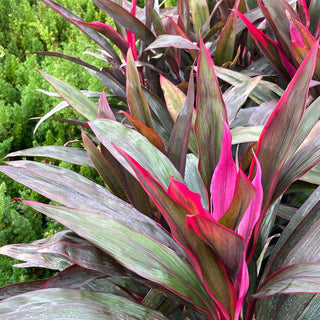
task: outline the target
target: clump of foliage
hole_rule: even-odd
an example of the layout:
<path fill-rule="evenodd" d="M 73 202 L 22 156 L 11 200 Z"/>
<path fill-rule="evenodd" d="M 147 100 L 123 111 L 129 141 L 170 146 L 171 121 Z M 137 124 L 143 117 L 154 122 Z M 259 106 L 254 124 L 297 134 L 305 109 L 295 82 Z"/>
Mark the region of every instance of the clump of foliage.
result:
<path fill-rule="evenodd" d="M 303 40 L 310 35 L 304 31 L 299 34 L 300 48 L 304 42 L 305 56 L 292 68 L 279 45 L 249 25 L 266 17 L 274 32 L 281 30 L 281 22 L 267 13 L 278 8 L 275 1 L 262 1 L 269 11 L 260 6 L 252 6 L 252 1 L 177 1 L 177 7 L 160 9 L 154 1 L 146 1 L 144 8 L 138 8 L 136 1 L 124 1 L 122 6 L 110 0 L 92 0 L 96 5 L 114 19 L 116 29 L 102 22 L 86 22 L 65 7 L 50 0 L 41 0 L 79 28 L 101 47 L 91 53 L 106 63 L 102 70 L 73 56 L 41 51 L 40 55 L 54 55 L 82 65 L 104 83 L 118 103 L 109 103 L 104 91 L 96 104 L 74 87 L 43 71 L 38 71 L 74 110 L 87 120 L 82 129 L 83 148 L 56 146 L 44 146 L 10 153 L 8 157 L 46 157 L 95 168 L 106 187 L 100 185 L 69 169 L 30 160 L 9 161 L 0 170 L 8 176 L 54 202 L 49 205 L 40 201 L 21 200 L 23 204 L 63 224 L 69 229 L 30 244 L 9 245 L 1 248 L 0 253 L 25 261 L 19 266 L 42 267 L 58 270 L 58 275 L 50 279 L 16 284 L 1 290 L 6 298 L 0 302 L 0 312 L 5 317 L 87 319 L 106 317 L 112 319 L 233 319 L 316 319 L 320 311 L 319 198 L 319 176 L 315 167 L 320 162 L 319 121 L 320 112 L 316 78 L 319 53 L 318 32 L 310 29 L 315 40 L 307 47 Z M 294 194 L 308 189 L 314 191 L 301 203 L 292 201 Z M 295 26 L 311 27 L 297 14 L 291 22 Z M 239 17 L 246 22 L 253 39 L 262 42 L 255 47 Z M 298 1 L 305 14 L 311 10 L 304 1 Z M 277 1 L 290 11 L 287 0 Z M 266 52 L 269 58 L 278 65 L 267 63 Z M 56 106 L 43 120 L 56 111 Z"/>

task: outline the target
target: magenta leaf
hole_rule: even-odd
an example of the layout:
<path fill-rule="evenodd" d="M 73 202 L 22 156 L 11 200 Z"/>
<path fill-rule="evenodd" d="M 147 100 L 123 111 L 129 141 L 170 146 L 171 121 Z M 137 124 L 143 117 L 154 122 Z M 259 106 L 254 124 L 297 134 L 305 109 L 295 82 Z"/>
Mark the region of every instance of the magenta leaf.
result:
<path fill-rule="evenodd" d="M 214 172 L 212 178 L 210 189 L 212 200 L 212 215 L 215 220 L 218 220 L 222 217 L 229 207 L 232 201 L 234 195 L 235 185 L 237 174 L 237 169 L 232 156 L 232 152 L 231 148 L 232 138 L 230 130 L 227 124 L 224 123 L 225 130 L 221 145 L 221 154 L 220 159 Z"/>
<path fill-rule="evenodd" d="M 273 67 L 287 80 L 290 80 L 291 76 L 293 75 L 295 70 L 283 53 L 281 53 L 281 49 L 276 42 L 274 42 L 271 38 L 266 35 L 260 30 L 255 27 L 243 14 L 238 11 L 235 11 L 239 17 L 246 25 L 250 34 L 254 40 L 261 51 L 265 56 Z"/>
<path fill-rule="evenodd" d="M 256 190 L 256 193 L 244 215 L 239 224 L 237 232 L 243 237 L 247 245 L 248 246 L 251 235 L 256 224 L 260 217 L 263 197 L 263 190 L 261 182 L 261 166 L 256 158 L 256 163 L 257 167 L 256 174 L 252 184 Z"/>

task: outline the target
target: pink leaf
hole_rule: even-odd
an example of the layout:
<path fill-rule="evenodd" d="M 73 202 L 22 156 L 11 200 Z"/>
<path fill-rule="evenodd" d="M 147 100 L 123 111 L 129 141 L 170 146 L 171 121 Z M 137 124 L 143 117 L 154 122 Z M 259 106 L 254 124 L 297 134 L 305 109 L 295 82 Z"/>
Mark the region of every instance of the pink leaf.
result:
<path fill-rule="evenodd" d="M 136 61 L 138 57 L 136 46 L 135 41 L 136 43 L 136 37 L 134 33 L 128 30 L 127 31 L 127 39 L 128 43 L 133 55 L 134 60 Z M 136 13 L 137 0 L 133 0 L 131 9 L 130 14 L 135 17 Z"/>
<path fill-rule="evenodd" d="M 257 168 L 255 177 L 252 183 L 256 190 L 257 190 L 255 195 L 251 202 L 251 203 L 240 223 L 237 231 L 244 239 L 248 245 L 252 232 L 260 216 L 263 197 L 263 190 L 261 182 L 261 168 L 258 160 L 254 154 L 256 161 Z"/>
<path fill-rule="evenodd" d="M 235 313 L 235 319 L 239 319 L 243 306 L 243 302 L 249 287 L 249 274 L 245 256 L 243 258 L 238 277 L 238 299 L 236 304 Z"/>
<path fill-rule="evenodd" d="M 237 169 L 232 156 L 232 152 L 231 148 L 232 138 L 230 130 L 227 124 L 224 122 L 225 130 L 224 135 L 222 140 L 221 149 L 221 156 L 213 175 L 212 178 L 210 189 L 212 200 L 212 215 L 215 220 L 219 220 L 223 215 L 229 207 L 232 201 L 234 193 L 237 174 Z"/>

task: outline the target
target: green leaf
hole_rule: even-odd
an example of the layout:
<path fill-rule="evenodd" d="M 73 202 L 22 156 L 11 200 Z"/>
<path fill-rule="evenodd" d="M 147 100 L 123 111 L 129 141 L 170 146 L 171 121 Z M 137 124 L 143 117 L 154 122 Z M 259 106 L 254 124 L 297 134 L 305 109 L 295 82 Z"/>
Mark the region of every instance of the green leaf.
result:
<path fill-rule="evenodd" d="M 207 210 L 209 209 L 208 204 L 209 203 L 208 199 L 208 195 L 206 189 L 203 184 L 200 174 L 198 170 L 198 159 L 194 154 L 188 153 L 186 159 L 185 180 L 186 184 L 191 191 L 197 193 L 201 194 L 201 202 L 204 208 Z"/>
<path fill-rule="evenodd" d="M 204 37 L 207 31 L 208 30 L 201 30 L 206 21 L 209 19 L 209 12 L 208 5 L 206 0 L 191 0 L 190 5 L 190 9 L 192 17 L 194 30 L 197 38 L 199 37 L 199 31 L 203 32 L 201 37 Z"/>
<path fill-rule="evenodd" d="M 99 211 L 101 216 L 106 220 L 110 217 L 117 218 L 124 224 L 129 226 L 138 233 L 145 235 L 147 234 L 151 237 L 156 237 L 158 242 L 172 248 L 181 255 L 184 256 L 183 251 L 175 242 L 156 222 L 142 214 L 130 205 L 122 200 L 115 196 L 103 187 L 87 179 L 76 173 L 69 170 L 55 170 L 50 166 L 42 164 L 34 166 L 30 168 L 22 168 L 21 164 L 29 165 L 31 163 L 24 161 L 17 163 L 18 167 L 0 167 L 0 171 L 51 200 L 66 206 L 74 208 L 82 208 L 88 210 Z M 140 221 L 135 223 L 132 221 Z"/>
<path fill-rule="evenodd" d="M 224 99 L 227 109 L 228 115 L 228 119 L 231 124 L 233 120 L 234 120 L 238 112 L 242 106 L 244 104 L 251 93 L 260 82 L 261 81 L 261 77 L 255 77 L 257 78 L 250 79 L 239 84 L 231 88 L 225 92 L 224 91 L 223 98 Z"/>
<path fill-rule="evenodd" d="M 299 180 L 307 182 L 313 184 L 320 185 L 320 166 L 319 164 L 314 167 L 308 172 L 302 176 Z"/>
<path fill-rule="evenodd" d="M 66 319 L 83 320 L 102 319 L 119 320 L 120 318 L 131 319 L 139 319 L 143 320 L 148 319 L 168 320 L 169 319 L 158 312 L 140 305 L 127 299 L 109 294 L 83 290 L 53 288 L 55 289 L 47 289 L 39 290 L 19 295 L 12 298 L 0 302 L 0 315 L 7 320 L 20 319 L 37 319 L 41 320 L 54 319 Z"/>
<path fill-rule="evenodd" d="M 242 143 L 258 141 L 261 133 L 263 129 L 263 126 L 250 126 L 246 127 L 236 127 L 232 129 L 231 128 L 232 140 L 232 144 L 238 144 Z"/>
<path fill-rule="evenodd" d="M 319 26 L 320 14 L 320 1 L 318 0 L 313 0 L 310 4 L 309 10 L 310 14 L 310 30 L 312 34 L 315 34 L 316 31 Z"/>
<path fill-rule="evenodd" d="M 274 99 L 278 99 L 283 94 L 283 90 L 277 85 L 271 82 L 261 80 L 251 92 L 250 91 L 249 97 L 258 104 Z M 243 82 L 252 80 L 251 78 L 243 73 L 221 67 L 215 66 L 215 70 L 218 77 L 223 80 L 235 86 Z"/>
<path fill-rule="evenodd" d="M 93 165 L 84 149 L 79 148 L 59 146 L 39 146 L 41 147 L 36 147 L 28 149 L 18 151 L 10 153 L 6 156 L 7 158 L 12 157 L 16 157 L 20 156 L 25 157 L 40 157 L 51 158 L 67 162 L 78 165 L 87 165 L 92 167 Z"/>
<path fill-rule="evenodd" d="M 181 109 L 186 99 L 186 95 L 175 85 L 166 78 L 164 76 L 160 76 L 160 81 L 161 87 L 163 91 L 164 96 L 168 110 L 174 122 L 176 120 Z"/>
<path fill-rule="evenodd" d="M 220 88 L 219 83 L 214 70 L 214 65 L 209 50 L 207 50 L 202 40 L 200 41 L 200 55 L 198 63 L 197 80 L 197 113 L 195 127 L 195 132 L 198 146 L 199 160 L 199 170 L 207 190 L 209 190 L 213 172 L 220 158 L 221 144 L 222 138 L 224 134 L 224 121 L 227 121 L 227 112 Z"/>
<path fill-rule="evenodd" d="M 260 320 L 272 320 L 295 319 L 304 319 L 306 320 L 317 319 L 320 311 L 320 295 L 311 294 L 303 293 L 298 293 L 296 294 L 284 294 L 274 295 L 268 298 L 259 300 L 256 303 L 257 307 L 256 310 L 256 318 Z"/>
<path fill-rule="evenodd" d="M 304 293 L 320 293 L 320 263 L 300 263 L 291 265 L 280 270 L 266 279 L 262 285 L 258 288 L 258 292 L 252 296 L 255 298 L 265 298 L 272 295 L 277 294 Z"/>
<path fill-rule="evenodd" d="M 269 275 L 284 267 L 294 263 L 313 262 L 320 262 L 319 256 L 320 248 L 319 244 L 320 240 L 319 233 L 320 235 L 320 215 L 319 211 L 320 205 L 319 199 L 320 189 L 318 188 L 295 214 L 291 219 L 289 223 L 281 235 L 276 245 L 273 249 L 269 258 L 267 268 Z"/>
<path fill-rule="evenodd" d="M 94 103 L 84 95 L 77 89 L 62 81 L 51 75 L 39 70 L 37 70 L 52 86 L 66 102 L 80 114 L 87 119 L 92 120 L 97 118 L 98 106 Z"/>
<path fill-rule="evenodd" d="M 113 144 L 121 148 L 133 157 L 157 179 L 164 187 L 168 187 L 170 181 L 170 177 L 173 176 L 178 180 L 183 181 L 181 175 L 178 171 L 165 155 L 149 142 L 146 138 L 136 131 L 129 128 L 117 122 L 105 120 L 96 120 L 89 123 L 90 126 L 98 138 L 101 142 L 127 170 L 135 176 L 134 172 L 127 162 L 114 147 Z"/>
<path fill-rule="evenodd" d="M 200 307 L 204 307 L 201 299 L 204 289 L 200 280 L 195 274 L 188 264 L 181 259 L 174 251 L 160 243 L 153 238 L 136 231 L 130 226 L 121 222 L 121 220 L 110 216 L 106 219 L 98 210 L 94 210 L 90 211 L 59 206 L 51 206 L 29 201 L 24 201 L 25 204 L 61 223 L 90 242 L 103 251 L 109 254 L 124 266 L 130 270 L 145 278 L 160 284 L 182 297 L 193 302 Z M 139 221 L 132 221 L 132 224 L 137 224 Z"/>

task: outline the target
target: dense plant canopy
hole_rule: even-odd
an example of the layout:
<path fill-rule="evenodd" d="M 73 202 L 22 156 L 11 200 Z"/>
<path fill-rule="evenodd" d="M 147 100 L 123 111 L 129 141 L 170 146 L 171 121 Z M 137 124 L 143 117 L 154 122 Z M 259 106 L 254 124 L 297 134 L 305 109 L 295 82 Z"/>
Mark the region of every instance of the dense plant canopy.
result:
<path fill-rule="evenodd" d="M 94 319 L 217 319 L 221 320 L 316 319 L 320 311 L 320 245 L 319 175 L 317 166 L 320 161 L 319 122 L 320 111 L 318 82 L 320 61 L 319 34 L 319 1 L 258 0 L 178 1 L 176 6 L 163 8 L 155 1 L 147 1 L 140 7 L 133 1 L 92 0 L 94 4 L 113 20 L 112 24 L 81 18 L 66 6 L 49 0 L 41 1 L 95 42 L 88 52 L 94 59 L 89 62 L 69 54 L 43 50 L 36 52 L 42 57 L 56 56 L 86 69 L 106 87 L 99 95 L 99 102 L 94 101 L 95 92 L 85 92 L 45 70 L 37 70 L 63 101 L 42 117 L 35 128 L 39 129 L 57 112 L 67 107 L 80 116 L 65 121 L 81 128 L 81 143 L 77 146 L 46 145 L 8 153 L 8 160 L 0 171 L 52 202 L 16 199 L 28 207 L 64 225 L 68 229 L 32 243 L 7 245 L 0 248 L 0 253 L 23 261 L 22 267 L 42 267 L 59 271 L 53 278 L 11 285 L 2 289 L 4 299 L 0 303 L 0 314 L 8 319 Z M 36 160 L 40 158 L 54 159 L 95 169 L 102 184 L 87 178 L 79 172 Z M 99 68 L 93 60 L 97 60 L 104 65 Z"/>

